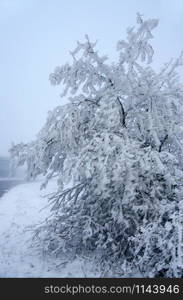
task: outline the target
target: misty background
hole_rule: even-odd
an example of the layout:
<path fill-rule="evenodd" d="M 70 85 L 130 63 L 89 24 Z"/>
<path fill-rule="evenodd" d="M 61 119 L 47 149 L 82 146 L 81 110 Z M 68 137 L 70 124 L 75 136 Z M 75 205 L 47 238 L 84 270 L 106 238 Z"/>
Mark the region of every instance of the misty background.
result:
<path fill-rule="evenodd" d="M 126 33 L 126 28 L 135 25 L 137 12 L 143 14 L 145 18 L 156 18 L 160 19 L 159 27 L 154 31 L 154 39 L 152 43 L 155 50 L 154 65 L 157 69 L 171 58 L 178 56 L 183 48 L 183 1 L 179 0 L 100 0 L 11 0 L 0 0 L 0 35 L 1 39 L 0 56 L 0 156 L 7 156 L 12 140 L 16 143 L 22 142 L 28 142 L 34 138 L 45 122 L 48 110 L 52 109 L 68 100 L 59 97 L 61 86 L 55 87 L 51 86 L 48 79 L 50 74 L 56 66 L 61 65 L 71 60 L 69 51 L 74 49 L 77 40 L 83 41 L 86 32 L 92 40 L 98 40 L 97 49 L 103 54 L 107 54 L 112 61 L 117 57 L 116 44 L 119 39 L 125 39 Z"/>

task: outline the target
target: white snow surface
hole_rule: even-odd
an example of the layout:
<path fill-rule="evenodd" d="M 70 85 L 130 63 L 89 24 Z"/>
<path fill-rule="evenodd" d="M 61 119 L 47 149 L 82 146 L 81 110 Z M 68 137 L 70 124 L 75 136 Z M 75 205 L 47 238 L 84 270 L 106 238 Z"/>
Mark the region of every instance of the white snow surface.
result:
<path fill-rule="evenodd" d="M 51 257 L 45 257 L 38 252 L 36 247 L 32 244 L 33 228 L 47 217 L 49 213 L 49 207 L 44 208 L 48 204 L 47 199 L 43 195 L 53 192 L 56 188 L 56 181 L 51 181 L 46 190 L 40 191 L 41 182 L 39 180 L 35 182 L 21 184 L 13 188 L 0 198 L 0 277 L 39 277 L 97 277 L 97 274 L 93 274 L 91 270 L 90 264 L 88 264 L 79 258 L 63 267 L 62 260 Z"/>

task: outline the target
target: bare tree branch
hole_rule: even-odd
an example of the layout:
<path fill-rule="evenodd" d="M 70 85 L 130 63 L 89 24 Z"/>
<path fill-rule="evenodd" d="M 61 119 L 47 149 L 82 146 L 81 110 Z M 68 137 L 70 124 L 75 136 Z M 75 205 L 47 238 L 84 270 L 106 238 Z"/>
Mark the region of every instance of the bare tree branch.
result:
<path fill-rule="evenodd" d="M 162 148 L 162 147 L 167 139 L 168 139 L 168 135 L 167 133 L 161 142 L 161 144 L 160 144 L 158 152 L 161 152 Z"/>
<path fill-rule="evenodd" d="M 122 125 L 122 126 L 126 128 L 126 114 L 124 110 L 124 108 L 122 102 L 121 102 L 119 97 L 117 97 L 116 100 L 118 102 L 120 109 L 120 121 Z"/>

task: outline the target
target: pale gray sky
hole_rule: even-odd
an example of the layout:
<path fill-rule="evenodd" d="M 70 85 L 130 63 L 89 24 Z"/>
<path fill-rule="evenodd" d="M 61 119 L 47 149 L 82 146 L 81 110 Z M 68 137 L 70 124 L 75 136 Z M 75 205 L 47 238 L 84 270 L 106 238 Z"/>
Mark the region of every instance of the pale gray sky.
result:
<path fill-rule="evenodd" d="M 126 28 L 135 24 L 136 12 L 140 12 L 147 18 L 152 17 L 160 19 L 159 27 L 153 32 L 155 37 L 153 41 L 155 52 L 156 67 L 170 58 L 178 55 L 183 48 L 183 0 L 74 0 L 0 0 L 0 36 L 1 40 L 0 55 L 0 155 L 7 155 L 11 142 L 29 141 L 33 139 L 45 121 L 47 115 L 47 111 L 64 102 L 59 96 L 62 87 L 51 87 L 48 79 L 49 75 L 57 65 L 61 65 L 70 60 L 69 51 L 75 47 L 76 40 L 82 40 L 86 32 L 91 39 L 98 40 L 98 49 L 103 53 L 114 59 L 116 55 L 116 44 L 119 39 L 125 38 L 125 32 Z"/>

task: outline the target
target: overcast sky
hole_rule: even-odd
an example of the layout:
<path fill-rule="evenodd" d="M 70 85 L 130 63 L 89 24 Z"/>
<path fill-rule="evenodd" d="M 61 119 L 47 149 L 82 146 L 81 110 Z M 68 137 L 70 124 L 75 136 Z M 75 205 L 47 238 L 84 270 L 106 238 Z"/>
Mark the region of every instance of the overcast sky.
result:
<path fill-rule="evenodd" d="M 77 40 L 82 40 L 86 32 L 91 39 L 98 40 L 98 49 L 103 53 L 108 55 L 113 60 L 116 56 L 116 44 L 119 39 L 125 38 L 126 28 L 135 24 L 136 18 L 136 12 L 140 12 L 147 18 L 152 17 L 160 19 L 159 27 L 154 31 L 153 45 L 155 49 L 155 66 L 158 67 L 162 63 L 178 55 L 183 48 L 183 0 L 177 0 L 65 0 L 0 0 L 0 95 L 0 155 L 7 155 L 11 142 L 27 142 L 33 139 L 42 126 L 46 119 L 47 111 L 67 100 L 60 99 L 61 86 L 55 87 L 51 86 L 48 79 L 49 75 L 57 65 L 61 65 L 70 60 L 69 51 L 74 49 Z"/>

